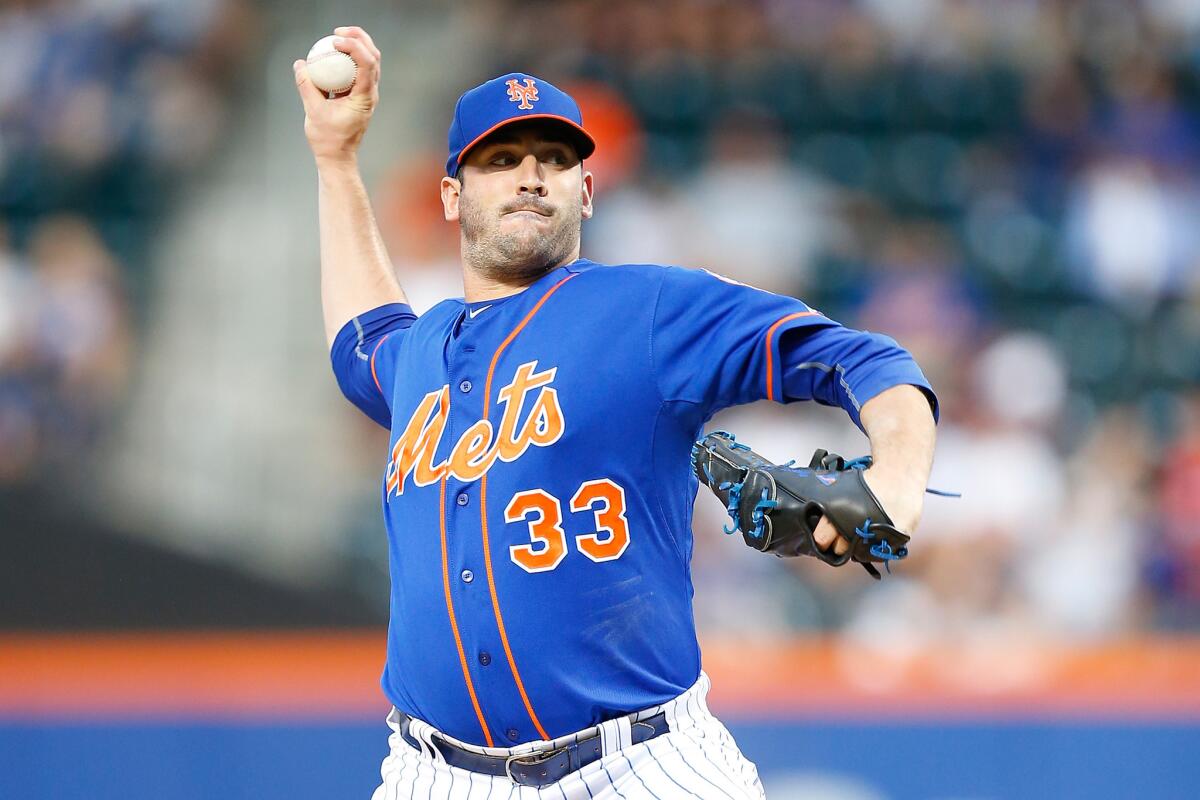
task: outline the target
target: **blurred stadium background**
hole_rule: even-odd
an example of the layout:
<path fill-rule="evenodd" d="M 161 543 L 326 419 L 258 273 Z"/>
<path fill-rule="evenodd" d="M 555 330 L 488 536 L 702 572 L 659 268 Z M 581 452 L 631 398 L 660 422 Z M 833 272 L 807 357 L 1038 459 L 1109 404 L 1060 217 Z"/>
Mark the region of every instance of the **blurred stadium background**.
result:
<path fill-rule="evenodd" d="M 385 703 L 377 687 L 387 610 L 386 545 L 376 502 L 386 436 L 340 398 L 328 367 L 318 309 L 315 176 L 288 65 L 336 24 L 363 24 L 385 52 L 382 100 L 361 158 L 392 259 L 418 311 L 460 291 L 456 229 L 441 222 L 436 186 L 452 102 L 462 90 L 512 68 L 540 74 L 575 92 L 597 137 L 597 216 L 584 227 L 584 254 L 601 262 L 646 261 L 701 266 L 808 301 L 844 323 L 890 333 L 916 354 L 944 407 L 932 486 L 963 491 L 961 501 L 930 498 L 912 557 L 888 580 L 757 557 L 723 534 L 720 504 L 703 495 L 696 506 L 695 604 L 718 709 L 777 798 L 1196 797 L 1200 774 L 1200 166 L 1200 4 L 1192 0 L 755 0 L 502 0 L 314 3 L 235 0 L 3 0 L 0 24 L 0 798 L 369 797 L 386 750 Z M 853 456 L 867 443 L 840 412 L 814 406 L 752 407 L 714 420 L 781 461 L 824 446 Z"/>

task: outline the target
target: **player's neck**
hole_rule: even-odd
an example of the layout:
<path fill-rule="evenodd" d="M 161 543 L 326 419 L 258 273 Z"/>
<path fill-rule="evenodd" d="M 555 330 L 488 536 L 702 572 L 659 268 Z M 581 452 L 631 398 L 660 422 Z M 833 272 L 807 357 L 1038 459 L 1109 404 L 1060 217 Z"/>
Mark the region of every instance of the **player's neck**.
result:
<path fill-rule="evenodd" d="M 544 270 L 518 281 L 509 281 L 484 274 L 465 262 L 463 272 L 464 300 L 469 303 L 503 298 L 519 293 L 549 272 L 562 265 L 571 263 L 579 258 L 576 252 L 568 257 Z"/>

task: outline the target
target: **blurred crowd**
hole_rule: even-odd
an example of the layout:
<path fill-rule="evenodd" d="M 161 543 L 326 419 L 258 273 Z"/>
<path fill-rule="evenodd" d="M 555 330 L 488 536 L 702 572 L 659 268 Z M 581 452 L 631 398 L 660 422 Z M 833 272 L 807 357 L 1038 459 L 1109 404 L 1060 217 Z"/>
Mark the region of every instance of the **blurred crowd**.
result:
<path fill-rule="evenodd" d="M 152 276 L 149 253 L 155 232 L 169 215 L 180 185 L 192 178 L 211 156 L 235 100 L 233 74 L 245 55 L 255 16 L 251 6 L 237 0 L 0 0 L 0 490 L 80 474 L 127 391 L 139 328 Z"/>
<path fill-rule="evenodd" d="M 122 271 L 88 219 L 61 214 L 45 218 L 35 228 L 21 257 L 9 247 L 8 232 L 0 229 L 0 485 L 79 478 L 104 424 L 110 419 L 128 381 L 132 348 L 129 311 L 125 299 Z"/>
<path fill-rule="evenodd" d="M 997 633 L 1083 639 L 1200 625 L 1200 259 L 1200 6 L 1187 0 L 857 0 L 472 0 L 460 35 L 486 61 L 454 91 L 515 68 L 546 76 L 577 96 L 600 148 L 587 165 L 597 178 L 596 216 L 584 225 L 584 254 L 599 261 L 670 263 L 705 267 L 762 288 L 795 295 L 851 326 L 886 332 L 912 350 L 940 395 L 942 414 L 933 487 L 963 492 L 958 501 L 931 497 L 910 558 L 878 585 L 857 571 L 759 558 L 721 531 L 723 510 L 713 498 L 698 498 L 694 572 L 698 621 L 706 631 L 768 636 L 795 630 L 838 629 L 869 635 L 983 637 Z M 152 270 L 147 251 L 181 186 L 195 185 L 239 99 L 234 70 L 247 53 L 258 11 L 242 0 L 0 0 L 0 487 L 59 477 L 84 462 L 130 385 Z M 460 290 L 456 229 L 443 223 L 436 191 L 440 156 L 406 149 L 372 187 L 378 219 L 406 290 L 419 311 Z M 759 404 L 714 419 L 772 459 L 804 458 L 818 445 L 852 456 L 866 451 L 866 439 L 835 409 Z M 386 571 L 373 484 L 382 446 L 375 430 L 361 448 L 364 495 L 344 540 L 347 579 L 382 604 Z M 440 136 L 448 120 L 422 110 Z"/>
<path fill-rule="evenodd" d="M 1200 254 L 1200 5 L 1188 2 L 841 0 L 491 0 L 473 5 L 493 57 L 488 75 L 517 69 L 551 77 L 577 95 L 600 147 L 587 166 L 596 174 L 597 214 L 584 227 L 584 255 L 608 263 L 653 262 L 703 266 L 766 289 L 797 295 L 848 325 L 890 333 L 914 353 L 939 393 L 943 410 L 932 486 L 964 493 L 959 501 L 931 497 L 910 559 L 877 586 L 860 572 L 754 558 L 735 537 L 723 536 L 721 505 L 703 495 L 697 500 L 695 574 L 698 620 L 704 630 L 751 636 L 811 628 L 967 639 L 997 634 L 1085 639 L 1200 623 Z M 802 458 L 819 446 L 859 455 L 868 445 L 839 411 L 761 405 L 727 412 L 713 421 L 777 460 Z M 436 198 L 427 211 L 382 212 L 402 273 L 453 275 L 455 238 L 426 233 L 436 221 Z M 400 167 L 383 188 L 385 197 L 409 197 L 433 177 Z"/>

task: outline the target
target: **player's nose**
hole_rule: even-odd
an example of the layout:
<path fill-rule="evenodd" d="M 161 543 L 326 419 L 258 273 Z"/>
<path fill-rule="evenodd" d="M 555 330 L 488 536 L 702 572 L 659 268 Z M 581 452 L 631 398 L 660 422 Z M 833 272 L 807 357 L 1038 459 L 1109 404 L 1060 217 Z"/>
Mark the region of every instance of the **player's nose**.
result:
<path fill-rule="evenodd" d="M 518 174 L 519 181 L 518 190 L 519 194 L 529 193 L 536 194 L 541 197 L 546 196 L 547 190 L 542 165 L 538 158 L 532 154 L 528 154 L 521 161 Z"/>

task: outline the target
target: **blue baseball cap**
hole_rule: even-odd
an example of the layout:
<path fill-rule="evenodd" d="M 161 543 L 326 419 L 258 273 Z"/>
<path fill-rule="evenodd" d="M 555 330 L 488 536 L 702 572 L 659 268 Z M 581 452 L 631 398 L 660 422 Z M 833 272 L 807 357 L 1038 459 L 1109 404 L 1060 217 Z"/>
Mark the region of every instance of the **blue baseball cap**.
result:
<path fill-rule="evenodd" d="M 595 141 L 583 126 L 581 112 L 575 100 L 549 82 L 524 73 L 509 73 L 486 82 L 464 93 L 458 100 L 448 134 L 449 157 L 446 163 L 446 175 L 453 176 L 470 150 L 488 136 L 507 124 L 533 119 L 549 120 L 562 125 L 581 160 L 590 156 L 595 151 Z"/>

